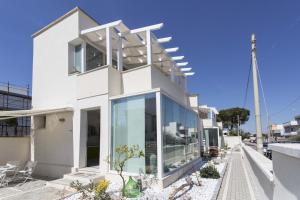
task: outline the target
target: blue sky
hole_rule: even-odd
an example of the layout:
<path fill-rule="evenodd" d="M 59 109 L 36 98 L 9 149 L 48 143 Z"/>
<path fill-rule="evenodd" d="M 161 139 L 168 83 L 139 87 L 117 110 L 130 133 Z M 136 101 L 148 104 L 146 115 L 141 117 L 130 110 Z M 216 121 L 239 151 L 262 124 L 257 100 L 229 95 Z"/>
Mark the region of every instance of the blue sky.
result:
<path fill-rule="evenodd" d="M 267 101 L 271 113 L 275 113 L 281 110 L 300 95 L 299 86 L 300 62 L 300 2 L 295 0 L 284 1 L 274 0 L 262 0 L 243 1 L 237 0 L 215 1 L 204 1 L 196 0 L 182 1 L 166 0 L 162 1 L 124 0 L 53 0 L 49 1 L 35 0 L 1 0 L 0 23 L 1 27 L 0 36 L 1 45 L 0 50 L 0 81 L 5 82 L 9 81 L 21 85 L 31 84 L 32 66 L 32 43 L 31 34 L 76 6 L 81 7 L 101 23 L 122 19 L 130 28 L 134 28 L 164 22 L 164 28 L 154 33 L 160 37 L 173 36 L 172 42 L 164 46 L 169 47 L 180 46 L 180 52 L 173 55 L 184 55 L 197 74 L 189 79 L 189 90 L 193 93 L 200 93 L 200 103 L 215 106 L 219 109 L 236 106 L 242 106 L 245 93 L 246 82 L 250 61 L 250 37 L 252 32 L 256 32 L 257 40 L 257 55 Z M 285 122 L 293 118 L 296 114 L 300 114 L 300 102 L 299 100 L 278 114 L 271 116 L 271 120 L 276 123 Z M 251 118 L 244 128 L 250 131 L 254 130 L 254 120 L 252 86 L 252 81 L 248 97 L 247 106 L 251 111 Z M 265 130 L 266 124 L 264 107 L 262 105 L 262 115 Z"/>

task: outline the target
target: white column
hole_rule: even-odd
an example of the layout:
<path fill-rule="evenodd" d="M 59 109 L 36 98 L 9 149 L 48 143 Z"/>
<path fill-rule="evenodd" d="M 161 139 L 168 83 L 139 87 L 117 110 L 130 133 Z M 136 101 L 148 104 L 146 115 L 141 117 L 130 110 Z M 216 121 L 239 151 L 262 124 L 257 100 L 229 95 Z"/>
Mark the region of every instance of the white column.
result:
<path fill-rule="evenodd" d="M 164 174 L 163 167 L 164 156 L 163 153 L 163 141 L 162 124 L 162 120 L 163 118 L 161 110 L 161 94 L 162 93 L 158 92 L 156 94 L 156 102 L 157 120 L 157 175 L 159 179 L 162 179 Z"/>
<path fill-rule="evenodd" d="M 30 159 L 31 161 L 35 161 L 35 129 L 34 122 L 34 118 L 32 115 L 31 120 L 31 128 L 30 132 L 31 130 L 30 137 Z"/>
<path fill-rule="evenodd" d="M 122 39 L 123 38 L 119 37 L 118 42 L 117 58 L 117 62 L 118 68 L 119 71 L 123 71 L 123 54 L 122 43 Z"/>
<path fill-rule="evenodd" d="M 106 58 L 107 62 L 106 65 L 112 65 L 112 41 L 111 30 L 108 26 L 108 28 L 106 28 L 106 52 L 107 60 Z"/>
<path fill-rule="evenodd" d="M 148 30 L 146 32 L 146 37 L 147 53 L 147 64 L 150 65 L 152 64 L 152 45 L 151 32 L 152 31 Z"/>

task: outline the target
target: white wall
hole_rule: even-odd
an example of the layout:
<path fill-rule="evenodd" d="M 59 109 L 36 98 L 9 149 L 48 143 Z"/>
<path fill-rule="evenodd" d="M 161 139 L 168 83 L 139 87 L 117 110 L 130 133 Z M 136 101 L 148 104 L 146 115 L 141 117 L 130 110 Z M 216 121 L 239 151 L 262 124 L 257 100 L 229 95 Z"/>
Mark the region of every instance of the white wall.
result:
<path fill-rule="evenodd" d="M 83 73 L 77 75 L 76 86 L 76 94 L 77 99 L 81 99 L 89 97 L 101 95 L 109 93 L 108 92 L 108 69 L 109 68 L 106 67 L 102 68 L 98 68 L 98 69 Z"/>
<path fill-rule="evenodd" d="M 33 108 L 42 108 L 57 107 L 72 104 L 75 98 L 75 80 L 76 76 L 68 76 L 68 55 L 69 47 L 68 43 L 79 36 L 78 17 L 78 12 L 76 12 L 71 15 L 39 35 L 33 38 L 33 69 L 32 92 L 32 102 Z"/>
<path fill-rule="evenodd" d="M 274 175 L 274 184 L 275 186 L 274 191 L 274 195 L 273 199 L 276 200 L 286 199 L 291 200 L 296 200 L 300 199 L 300 175 L 299 171 L 300 167 L 300 144 L 274 144 L 269 146 L 272 150 L 272 155 Z"/>
<path fill-rule="evenodd" d="M 4 165 L 9 161 L 26 161 L 30 160 L 30 137 L 0 137 L 0 165 Z"/>
<path fill-rule="evenodd" d="M 38 162 L 35 174 L 43 176 L 58 178 L 63 176 L 63 174 L 71 172 L 73 165 L 73 145 L 72 141 L 73 137 L 72 131 L 73 121 L 73 112 L 62 112 L 64 113 L 50 114 L 46 116 L 46 128 L 36 129 L 35 128 L 33 136 L 34 142 L 34 160 Z M 37 115 L 34 119 L 39 117 Z M 59 121 L 63 119 L 66 121 Z M 35 123 L 38 121 L 37 120 L 33 122 Z M 34 123 L 34 127 L 37 125 Z"/>
<path fill-rule="evenodd" d="M 241 144 L 241 136 L 228 136 L 224 135 L 223 138 L 224 136 L 224 141 L 225 145 L 226 145 L 231 148 L 233 148 L 237 145 Z"/>
<path fill-rule="evenodd" d="M 123 90 L 124 94 L 138 93 L 136 92 L 146 91 L 151 89 L 151 68 L 149 65 L 148 67 L 144 67 L 137 69 L 130 70 L 123 72 L 122 71 L 122 76 Z"/>
<path fill-rule="evenodd" d="M 273 199 L 274 187 L 274 177 L 272 173 L 273 168 L 272 161 L 267 158 L 263 155 L 259 153 L 255 150 L 248 146 L 244 145 L 243 147 L 243 151 L 247 162 L 245 162 L 249 165 L 249 169 L 251 169 L 255 177 L 255 181 L 256 186 L 253 187 L 257 190 L 257 187 L 260 194 L 254 194 L 260 196 L 262 200 L 267 199 L 271 200 Z"/>
<path fill-rule="evenodd" d="M 151 82 L 152 88 L 160 88 L 175 100 L 182 104 L 186 106 L 189 106 L 189 104 L 187 96 L 185 92 L 182 88 L 171 81 L 170 77 L 165 76 L 160 70 L 153 66 L 152 68 L 151 66 Z"/>

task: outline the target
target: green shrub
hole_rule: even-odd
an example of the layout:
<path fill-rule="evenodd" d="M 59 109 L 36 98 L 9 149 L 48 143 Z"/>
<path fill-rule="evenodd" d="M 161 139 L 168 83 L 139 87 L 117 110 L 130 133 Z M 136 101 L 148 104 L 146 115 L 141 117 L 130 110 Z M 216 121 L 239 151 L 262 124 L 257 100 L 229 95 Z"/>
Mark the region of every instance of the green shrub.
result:
<path fill-rule="evenodd" d="M 200 176 L 203 178 L 209 178 L 216 179 L 220 178 L 220 174 L 219 173 L 214 165 L 209 165 L 201 169 L 200 170 Z"/>

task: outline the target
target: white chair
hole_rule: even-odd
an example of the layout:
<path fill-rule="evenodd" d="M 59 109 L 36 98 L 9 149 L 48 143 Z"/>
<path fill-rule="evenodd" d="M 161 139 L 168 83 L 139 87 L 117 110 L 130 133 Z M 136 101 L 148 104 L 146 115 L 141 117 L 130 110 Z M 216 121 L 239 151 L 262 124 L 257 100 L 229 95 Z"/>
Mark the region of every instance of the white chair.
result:
<path fill-rule="evenodd" d="M 28 161 L 25 166 L 24 170 L 17 171 L 17 178 L 19 179 L 23 179 L 25 180 L 21 183 L 24 184 L 27 180 L 31 180 L 33 179 L 32 176 L 33 173 L 37 164 L 37 162 L 35 161 Z"/>
<path fill-rule="evenodd" d="M 0 171 L 0 189 L 2 187 L 6 187 L 8 185 L 8 181 L 6 179 L 6 175 L 5 171 Z"/>

